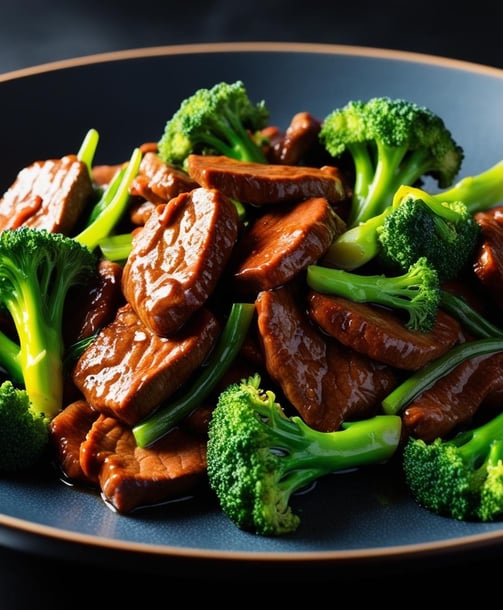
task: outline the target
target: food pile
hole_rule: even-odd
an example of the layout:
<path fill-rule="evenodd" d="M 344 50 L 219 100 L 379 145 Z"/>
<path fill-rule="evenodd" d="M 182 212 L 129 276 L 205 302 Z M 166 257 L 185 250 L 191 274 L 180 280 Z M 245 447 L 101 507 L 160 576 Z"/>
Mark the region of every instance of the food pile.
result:
<path fill-rule="evenodd" d="M 301 521 L 290 505 L 291 496 L 328 473 L 399 462 L 410 493 L 423 508 L 458 519 L 490 521 L 503 516 L 503 331 L 497 324 L 503 308 L 503 160 L 477 175 L 461 177 L 464 152 L 440 117 L 411 101 L 384 97 L 349 102 L 321 119 L 301 110 L 284 130 L 271 123 L 266 101 L 253 102 L 241 80 L 195 91 L 167 121 L 157 140 L 134 147 L 130 158 L 117 166 L 93 163 L 100 135 L 91 128 L 76 153 L 36 162 L 21 170 L 0 200 L 0 368 L 0 471 L 13 475 L 53 459 L 69 483 L 95 488 L 112 509 L 123 514 L 197 494 L 200 485 L 209 486 L 225 514 L 240 528 L 266 537 L 296 532 Z"/>

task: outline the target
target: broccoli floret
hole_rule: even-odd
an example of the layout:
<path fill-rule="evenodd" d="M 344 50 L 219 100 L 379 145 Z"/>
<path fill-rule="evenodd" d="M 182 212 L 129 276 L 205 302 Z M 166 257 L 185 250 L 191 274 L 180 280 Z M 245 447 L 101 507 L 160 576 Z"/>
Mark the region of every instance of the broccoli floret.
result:
<path fill-rule="evenodd" d="M 487 209 L 503 200 L 503 160 L 478 174 L 465 177 L 451 187 L 435 194 L 406 185 L 401 185 L 394 194 L 390 205 L 378 214 L 344 232 L 334 240 L 323 260 L 324 264 L 353 271 L 377 257 L 399 260 L 403 243 L 408 253 L 406 262 L 402 263 L 402 270 L 406 269 L 411 260 L 420 256 L 422 251 L 428 251 L 436 259 L 441 261 L 443 252 L 447 251 L 447 257 L 442 266 L 446 268 L 440 274 L 453 277 L 472 248 L 472 243 L 480 232 L 471 215 Z M 455 241 L 455 248 L 450 249 L 448 243 L 451 239 Z M 414 203 L 418 199 L 422 200 L 427 207 Z M 388 228 L 383 232 L 385 224 Z"/>
<path fill-rule="evenodd" d="M 406 269 L 421 256 L 425 256 L 438 272 L 441 281 L 457 277 L 474 253 L 480 233 L 480 228 L 464 203 L 460 201 L 444 202 L 420 189 L 409 187 L 400 187 L 396 193 L 391 212 L 387 214 L 382 225 L 378 230 L 378 237 L 381 247 L 379 255 L 386 266 L 402 271 Z"/>
<path fill-rule="evenodd" d="M 209 485 L 215 493 L 224 512 L 238 528 L 266 536 L 282 535 L 294 532 L 300 524 L 300 518 L 293 510 L 290 504 L 291 495 L 328 473 L 385 462 L 395 453 L 400 440 L 401 420 L 398 416 L 378 415 L 372 418 L 345 424 L 342 429 L 332 432 L 321 432 L 308 427 L 299 416 L 287 417 L 272 391 L 260 389 L 261 377 L 257 374 L 229 386 L 221 394 L 210 418 L 207 451 Z"/>
<path fill-rule="evenodd" d="M 462 148 L 457 144 L 441 118 L 429 109 L 404 99 L 394 99 L 387 97 L 377 97 L 366 101 L 350 101 L 344 107 L 333 110 L 323 121 L 319 135 L 320 141 L 334 158 L 348 152 L 354 163 L 355 177 L 352 201 L 347 224 L 351 228 L 381 213 L 392 201 L 394 194 L 400 185 L 413 185 L 427 175 L 436 180 L 440 188 L 449 187 L 459 171 L 464 155 Z"/>
<path fill-rule="evenodd" d="M 310 265 L 307 269 L 307 283 L 309 287 L 321 293 L 341 296 L 356 302 L 369 302 L 404 311 L 408 314 L 408 318 L 405 322 L 405 326 L 411 330 L 422 332 L 429 332 L 434 327 L 440 301 L 440 285 L 437 271 L 432 267 L 425 257 L 421 257 L 407 269 L 405 273 L 395 276 L 381 274 L 369 275 L 358 274 L 341 269 L 333 269 L 318 265 Z"/>
<path fill-rule="evenodd" d="M 158 143 L 158 154 L 164 162 L 185 168 L 188 154 L 221 154 L 237 160 L 264 163 L 268 162 L 258 140 L 254 139 L 255 134 L 267 125 L 269 114 L 264 101 L 253 104 L 242 81 L 237 81 L 233 83 L 219 82 L 209 89 L 202 88 L 183 100 L 179 108 L 166 123 L 163 134 Z"/>
<path fill-rule="evenodd" d="M 63 391 L 63 359 L 64 355 L 63 314 L 67 295 L 71 287 L 88 282 L 97 271 L 97 259 L 90 250 L 71 238 L 61 234 L 25 227 L 13 230 L 5 230 L 0 233 L 0 303 L 5 313 L 9 315 L 16 332 L 16 338 L 10 338 L 6 332 L 0 332 L 0 344 L 9 348 L 1 352 L 0 363 L 13 380 L 23 384 L 30 403 L 30 413 L 50 420 L 62 409 Z M 11 462 L 10 454 L 15 453 L 19 437 L 12 435 L 2 443 L 0 454 L 0 468 L 8 466 Z M 0 428 L 12 430 L 19 415 L 13 412 L 14 422 L 9 419 L 9 409 L 2 409 Z M 11 402 L 11 391 L 7 387 L 5 397 Z M 26 401 L 21 394 L 17 399 L 20 406 Z"/>
<path fill-rule="evenodd" d="M 46 451 L 48 444 L 50 419 L 43 414 L 33 409 L 26 390 L 15 386 L 9 379 L 0 384 L 0 448 L 0 472 L 7 473 L 16 472 L 30 468 L 39 462 Z"/>
<path fill-rule="evenodd" d="M 449 439 L 436 438 L 431 444 L 413 437 L 408 438 L 403 451 L 403 468 L 405 481 L 412 495 L 421 506 L 435 513 L 461 520 L 471 520 L 490 521 L 503 514 L 503 412 L 479 426 L 461 432 Z"/>

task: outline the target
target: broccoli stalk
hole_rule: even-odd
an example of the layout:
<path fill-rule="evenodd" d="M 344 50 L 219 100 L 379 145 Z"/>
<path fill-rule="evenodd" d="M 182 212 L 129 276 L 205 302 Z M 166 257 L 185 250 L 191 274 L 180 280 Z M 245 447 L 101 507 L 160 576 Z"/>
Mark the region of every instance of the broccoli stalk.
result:
<path fill-rule="evenodd" d="M 370 302 L 405 311 L 408 315 L 408 319 L 405 324 L 407 328 L 421 332 L 429 332 L 434 326 L 440 301 L 440 286 L 437 272 L 424 257 L 419 259 L 404 273 L 398 276 L 387 276 L 383 274 L 373 275 L 362 275 L 339 269 L 333 269 L 317 265 L 308 265 L 306 279 L 309 287 L 321 293 L 341 296 L 356 302 Z"/>
<path fill-rule="evenodd" d="M 96 151 L 99 140 L 99 133 L 94 129 L 90 129 L 87 133 L 82 142 L 76 157 L 85 164 L 88 170 L 91 181 L 93 178 L 93 164 Z"/>
<path fill-rule="evenodd" d="M 423 507 L 435 513 L 461 520 L 470 520 L 491 521 L 503 513 L 503 412 L 495 417 L 476 427 L 462 431 L 450 439 L 437 438 L 430 443 L 409 436 L 403 450 L 403 470 L 406 484 L 416 501 Z"/>
<path fill-rule="evenodd" d="M 215 493 L 224 512 L 238 528 L 266 536 L 284 535 L 295 531 L 300 524 L 300 518 L 292 509 L 290 502 L 291 495 L 328 473 L 385 462 L 394 454 L 399 444 L 402 420 L 397 416 L 378 415 L 368 419 L 344 424 L 342 429 L 332 432 L 321 432 L 309 427 L 298 416 L 286 417 L 273 392 L 260 389 L 261 377 L 257 374 L 247 379 L 229 386 L 220 394 L 210 420 L 207 450 L 207 467 L 210 486 Z"/>
<path fill-rule="evenodd" d="M 135 148 L 127 165 L 118 170 L 115 176 L 91 211 L 87 224 L 83 229 L 73 239 L 93 251 L 101 242 L 110 236 L 116 226 L 122 218 L 130 199 L 129 192 L 129 186 L 137 174 L 142 158 L 141 149 Z"/>
<path fill-rule="evenodd" d="M 208 89 L 199 89 L 189 97 L 184 99 L 178 109 L 167 122 L 162 136 L 158 143 L 158 154 L 164 162 L 185 168 L 188 154 L 221 154 L 237 160 L 263 163 L 267 162 L 266 156 L 254 135 L 267 124 L 269 113 L 263 101 L 256 104 L 252 103 L 242 81 L 231 83 L 221 82 Z"/>
<path fill-rule="evenodd" d="M 177 399 L 167 403 L 133 428 L 133 434 L 138 446 L 143 447 L 150 445 L 165 435 L 183 419 L 199 406 L 202 402 L 213 390 L 233 361 L 242 345 L 248 331 L 255 309 L 253 303 L 233 303 L 228 318 L 216 345 L 200 373 Z"/>
<path fill-rule="evenodd" d="M 319 139 L 329 153 L 336 158 L 347 152 L 354 162 L 355 178 L 352 201 L 347 224 L 351 228 L 379 214 L 391 204 L 393 196 L 400 185 L 413 185 L 419 180 L 427 176 L 434 178 L 442 189 L 451 184 L 459 170 L 463 159 L 463 150 L 455 141 L 441 118 L 429 109 L 403 99 L 392 99 L 388 97 L 377 97 L 366 101 L 350 101 L 344 107 L 333 110 L 322 122 Z"/>
<path fill-rule="evenodd" d="M 63 385 L 63 361 L 64 345 L 62 325 L 65 301 L 71 287 L 85 283 L 91 279 L 96 271 L 97 260 L 90 250 L 69 237 L 27 227 L 5 231 L 0 232 L 0 304 L 12 320 L 17 336 L 15 340 L 0 332 L 0 344 L 9 349 L 2 352 L 1 363 L 14 382 L 23 383 L 30 405 L 30 411 L 36 419 L 42 413 L 49 421 L 62 409 Z M 4 457 L 8 462 L 8 455 L 12 448 L 11 444 L 5 441 L 0 452 L 0 468 Z M 0 427 L 13 425 L 8 421 L 8 410 L 3 407 Z M 19 440 L 13 435 L 12 444 Z M 26 401 L 20 396 L 20 404 Z"/>
<path fill-rule="evenodd" d="M 462 201 L 465 205 L 471 214 L 486 210 L 499 202 L 503 201 L 503 160 L 491 166 L 478 174 L 464 177 L 451 187 L 442 191 L 434 196 L 445 202 L 451 202 Z"/>
<path fill-rule="evenodd" d="M 396 414 L 425 390 L 466 360 L 487 354 L 491 354 L 503 351 L 503 337 L 497 335 L 459 344 L 452 348 L 445 354 L 414 373 L 396 387 L 381 402 L 385 414 Z"/>
<path fill-rule="evenodd" d="M 0 331 L 0 365 L 14 383 L 20 385 L 24 384 L 22 365 L 20 357 L 20 349 L 19 344 L 4 333 Z"/>
<path fill-rule="evenodd" d="M 437 265 L 443 279 L 455 277 L 472 252 L 480 230 L 472 217 L 474 213 L 488 209 L 503 200 L 503 160 L 478 174 L 465 177 L 451 187 L 435 194 L 406 185 L 400 185 L 394 194 L 390 205 L 380 213 L 345 231 L 334 241 L 323 259 L 324 264 L 349 270 L 353 270 L 380 256 L 405 270 L 412 260 L 426 254 Z"/>
<path fill-rule="evenodd" d="M 480 338 L 503 337 L 503 330 L 494 324 L 477 311 L 462 297 L 441 288 L 440 293 L 440 307 L 459 321 L 464 328 L 475 337 Z"/>

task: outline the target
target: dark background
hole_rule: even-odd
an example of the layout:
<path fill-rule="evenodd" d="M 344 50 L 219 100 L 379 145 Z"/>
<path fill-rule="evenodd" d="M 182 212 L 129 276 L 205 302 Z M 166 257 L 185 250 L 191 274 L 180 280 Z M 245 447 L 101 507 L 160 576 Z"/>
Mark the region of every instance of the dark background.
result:
<path fill-rule="evenodd" d="M 0 73 L 61 59 L 107 51 L 172 44 L 199 42 L 270 41 L 313 42 L 360 45 L 411 51 L 446 56 L 503 68 L 502 28 L 497 1 L 490 0 L 462 3 L 443 0 L 418 0 L 411 2 L 400 0 L 289 0 L 84 0 L 0 0 Z"/>
<path fill-rule="evenodd" d="M 278 41 L 347 44 L 410 51 L 448 57 L 503 68 L 502 27 L 497 2 L 486 0 L 470 3 L 463 9 L 455 2 L 425 0 L 421 2 L 349 0 L 345 1 L 223 0 L 170 1 L 144 0 L 88 0 L 81 2 L 58 0 L 0 0 L 0 73 L 63 59 L 117 50 L 172 44 L 247 41 Z M 421 603 L 448 598 L 455 603 L 466 595 L 496 594 L 500 580 L 494 581 L 493 573 L 501 568 L 502 559 L 473 556 L 468 565 L 424 566 L 420 569 L 396 566 L 396 571 L 347 575 L 319 573 L 319 583 L 305 583 L 297 576 L 294 583 L 269 583 L 265 592 L 261 582 L 247 582 L 246 574 L 238 588 L 222 574 L 177 575 L 175 580 L 169 574 L 150 576 L 140 571 L 122 571 L 113 566 L 82 565 L 32 556 L 0 547 L 0 609 L 80 607 L 107 608 L 142 606 L 226 602 L 233 607 L 270 601 L 285 605 L 301 595 L 312 607 L 319 602 L 340 605 L 343 590 L 344 603 L 363 602 L 408 604 L 411 599 Z"/>

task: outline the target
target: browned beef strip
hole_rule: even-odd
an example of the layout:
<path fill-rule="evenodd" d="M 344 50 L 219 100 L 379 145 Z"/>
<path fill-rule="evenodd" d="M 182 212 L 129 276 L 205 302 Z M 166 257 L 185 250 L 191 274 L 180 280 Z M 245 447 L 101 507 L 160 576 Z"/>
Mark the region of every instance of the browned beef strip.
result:
<path fill-rule="evenodd" d="M 91 408 L 85 400 L 80 399 L 73 402 L 66 407 L 52 419 L 49 426 L 50 442 L 63 475 L 71 481 L 88 483 L 94 485 L 98 483 L 97 478 L 90 477 L 82 471 L 80 460 L 80 445 L 94 422 L 100 414 Z"/>
<path fill-rule="evenodd" d="M 437 315 L 436 323 L 432 331 L 427 333 L 415 332 L 407 329 L 402 319 L 393 311 L 367 303 L 357 303 L 342 297 L 322 294 L 311 290 L 308 296 L 308 314 L 325 332 L 334 337 L 342 343 L 371 358 L 396 368 L 407 370 L 416 370 L 445 353 L 463 338 L 459 323 L 449 315 L 440 310 Z"/>
<path fill-rule="evenodd" d="M 380 407 L 380 402 L 395 386 L 397 382 L 394 370 L 370 359 L 324 335 L 310 323 L 302 300 L 289 284 L 277 289 L 260 292 L 257 298 L 258 326 L 265 357 L 265 365 L 270 376 L 281 388 L 285 396 L 309 426 L 324 431 L 333 431 L 338 429 L 343 421 L 369 417 L 376 414 Z"/>
<path fill-rule="evenodd" d="M 481 229 L 481 243 L 473 266 L 475 274 L 494 300 L 494 302 L 499 308 L 503 308 L 503 206 L 498 206 L 489 210 L 477 213 L 474 217 Z"/>
<path fill-rule="evenodd" d="M 98 479 L 103 499 L 120 513 L 129 513 L 136 509 L 183 498 L 193 493 L 197 485 L 206 477 L 206 437 L 188 433 L 180 429 L 175 429 L 148 448 L 141 448 L 137 446 L 131 429 L 113 418 L 102 414 L 95 420 L 80 447 L 80 461 L 83 472 L 91 479 Z"/>
<path fill-rule="evenodd" d="M 234 284 L 239 292 L 249 294 L 278 286 L 292 279 L 309 265 L 314 263 L 323 256 L 336 236 L 345 230 L 345 224 L 337 215 L 326 199 L 321 197 L 308 199 L 300 203 L 274 206 L 251 223 L 249 230 L 240 238 L 233 254 L 233 278 Z"/>
<path fill-rule="evenodd" d="M 93 182 L 98 186 L 105 187 L 112 181 L 118 170 L 127 166 L 128 161 L 123 161 L 125 162 L 111 165 L 105 164 L 94 165 L 92 168 L 92 174 Z M 153 142 L 147 142 L 139 146 L 142 158 L 149 153 L 157 153 L 157 143 Z"/>
<path fill-rule="evenodd" d="M 141 199 L 137 199 L 136 201 L 132 201 L 129 208 L 129 217 L 131 222 L 134 227 L 143 227 L 152 213 L 154 212 L 158 204 L 150 201 L 145 200 Z"/>
<path fill-rule="evenodd" d="M 267 164 L 238 161 L 225 156 L 203 155 L 192 155 L 187 158 L 187 170 L 190 176 L 203 187 L 219 189 L 228 196 L 241 202 L 260 206 L 277 203 L 296 202 L 313 197 L 324 197 L 333 205 L 346 198 L 346 188 L 337 168 L 331 167 L 316 168 L 292 165 Z"/>
<path fill-rule="evenodd" d="M 110 165 L 99 165 L 93 166 L 92 170 L 92 174 L 93 182 L 99 187 L 105 188 L 113 179 L 117 172 L 127 164 L 127 161 L 126 163 Z"/>
<path fill-rule="evenodd" d="M 91 336 L 114 319 L 118 308 L 124 304 L 121 286 L 122 267 L 119 263 L 105 259 L 100 259 L 98 266 L 98 274 L 95 280 L 91 285 L 84 288 L 77 287 L 74 292 L 70 293 L 68 299 L 68 305 L 65 309 L 66 313 L 65 324 L 67 342 L 72 343 Z"/>
<path fill-rule="evenodd" d="M 166 203 L 171 199 L 183 192 L 187 192 L 199 186 L 187 173 L 180 169 L 163 162 L 157 154 L 153 152 L 149 152 L 144 154 L 139 168 L 139 172 L 132 182 L 130 188 L 131 195 L 138 196 L 155 204 Z"/>
<path fill-rule="evenodd" d="M 503 353 L 498 353 L 469 359 L 461 364 L 434 384 L 431 388 L 426 390 L 407 406 L 403 412 L 402 417 L 405 433 L 412 436 L 422 439 L 426 442 L 431 442 L 437 437 L 447 437 L 460 426 L 470 423 L 472 419 L 487 397 L 500 392 L 503 388 Z"/>
<path fill-rule="evenodd" d="M 92 407 L 102 413 L 115 417 L 121 421 L 132 426 L 153 411 L 163 401 L 169 398 L 196 370 L 209 352 L 218 336 L 220 327 L 214 315 L 204 307 L 195 312 L 189 322 L 175 335 L 169 338 L 160 337 L 146 328 L 128 303 L 119 309 L 114 320 L 100 331 L 97 337 L 77 361 L 72 377 L 75 384 Z"/>
<path fill-rule="evenodd" d="M 215 190 L 198 188 L 188 193 L 182 193 L 168 203 L 158 206 L 143 228 L 134 234 L 132 249 L 123 269 L 122 282 L 123 293 L 145 326 L 158 335 L 169 336 L 176 332 L 199 307 L 205 303 L 221 276 L 237 239 L 239 222 L 235 206 L 226 196 Z"/>
<path fill-rule="evenodd" d="M 321 125 L 321 121 L 308 112 L 298 112 L 292 118 L 285 132 L 281 137 L 271 136 L 271 149 L 268 153 L 268 157 L 272 163 L 276 163 L 290 165 L 296 165 L 300 163 L 305 156 L 309 154 L 312 148 L 319 143 L 318 136 Z"/>
<path fill-rule="evenodd" d="M 68 155 L 58 159 L 51 159 L 43 161 L 37 161 L 21 170 L 12 184 L 0 200 L 0 230 L 16 228 L 26 226 L 70 235 L 84 209 L 93 200 L 94 192 L 87 166 L 74 155 Z"/>

